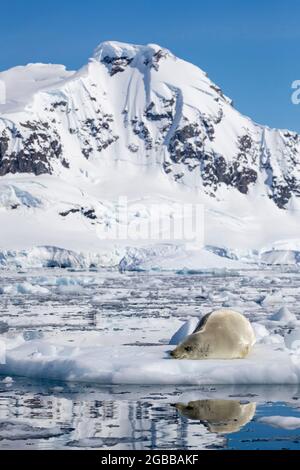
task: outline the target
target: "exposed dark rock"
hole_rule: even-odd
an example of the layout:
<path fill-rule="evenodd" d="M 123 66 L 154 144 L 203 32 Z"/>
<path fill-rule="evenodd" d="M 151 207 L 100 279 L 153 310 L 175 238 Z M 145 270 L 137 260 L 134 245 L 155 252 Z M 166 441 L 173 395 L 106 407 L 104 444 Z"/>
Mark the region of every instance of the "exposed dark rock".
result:
<path fill-rule="evenodd" d="M 300 196 L 300 184 L 295 177 L 290 177 L 286 176 L 284 179 L 280 179 L 274 175 L 272 182 L 271 188 L 272 192 L 272 197 L 275 202 L 279 208 L 284 209 L 290 200 L 293 194 Z"/>
<path fill-rule="evenodd" d="M 19 173 L 33 173 L 39 175 L 47 173 L 51 175 L 52 169 L 52 160 L 59 159 L 64 165 L 68 165 L 66 161 L 62 156 L 63 152 L 58 133 L 54 130 L 49 134 L 50 125 L 46 122 L 29 121 L 21 124 L 22 127 L 30 131 L 29 134 L 21 139 L 21 145 L 19 150 L 9 151 L 11 138 L 9 138 L 5 130 L 0 138 L 0 177 L 10 173 L 14 174 Z"/>
<path fill-rule="evenodd" d="M 145 146 L 146 150 L 151 150 L 153 147 L 153 141 L 151 137 L 150 133 L 147 127 L 143 121 L 139 121 L 137 117 L 131 121 L 131 122 L 134 134 L 138 136 L 139 138 L 145 142 Z"/>
<path fill-rule="evenodd" d="M 60 108 L 65 108 L 69 105 L 68 104 L 67 102 L 62 100 L 62 101 L 52 103 L 52 107 L 55 109 Z"/>
<path fill-rule="evenodd" d="M 283 154 L 285 165 L 278 176 L 278 169 L 273 168 L 273 160 L 270 151 L 266 152 L 263 148 L 263 156 L 261 159 L 261 169 L 265 170 L 268 176 L 266 183 L 270 189 L 270 198 L 273 199 L 277 206 L 282 209 L 285 209 L 288 203 L 293 195 L 300 196 L 300 182 L 293 173 L 294 169 L 297 173 L 297 169 L 299 165 L 298 160 L 298 147 L 300 138 L 298 134 L 287 131 L 282 134 L 285 141 L 285 150 Z"/>
<path fill-rule="evenodd" d="M 70 209 L 70 210 L 63 212 L 60 213 L 60 216 L 65 217 L 66 217 L 71 214 L 79 213 L 82 211 L 79 209 Z"/>
<path fill-rule="evenodd" d="M 97 118 L 89 118 L 82 122 L 81 128 L 78 131 L 79 138 L 81 139 L 83 145 L 82 152 L 84 156 L 88 159 L 93 152 L 100 152 L 106 149 L 118 140 L 119 136 L 114 135 L 111 128 L 111 123 L 114 122 L 113 116 L 109 114 L 104 114 Z"/>
<path fill-rule="evenodd" d="M 249 166 L 247 157 L 245 152 L 252 148 L 253 143 L 251 139 L 248 135 L 240 138 L 239 143 L 240 152 L 232 162 L 227 162 L 224 157 L 213 152 L 205 150 L 205 146 L 206 138 L 213 142 L 214 136 L 214 129 L 211 119 L 205 115 L 201 115 L 200 119 L 200 123 L 190 123 L 182 128 L 176 130 L 169 144 L 169 151 L 171 159 L 174 163 L 182 163 L 186 165 L 189 171 L 193 171 L 199 167 L 203 184 L 208 190 L 209 194 L 214 195 L 219 185 L 223 184 L 234 187 L 243 194 L 248 194 L 249 186 L 257 181 L 257 172 Z M 184 174 L 174 174 L 174 179 L 177 181 L 183 178 Z M 165 164 L 164 168 L 166 172 L 170 173 L 172 171 L 169 166 Z"/>
<path fill-rule="evenodd" d="M 138 146 L 134 144 L 130 144 L 129 146 L 128 144 L 128 149 L 133 153 L 138 153 L 139 149 L 139 147 Z"/>
<path fill-rule="evenodd" d="M 233 101 L 227 98 L 226 98 L 221 89 L 221 88 L 214 84 L 212 84 L 210 85 L 211 89 L 212 89 L 217 92 L 222 99 L 223 100 L 229 103 L 233 106 L 234 105 Z"/>
<path fill-rule="evenodd" d="M 179 174 L 174 174 L 174 180 L 177 181 L 181 180 L 184 176 L 184 173 L 177 173 Z"/>
<path fill-rule="evenodd" d="M 82 153 L 86 159 L 89 159 L 90 156 L 93 151 L 93 148 L 89 147 L 85 148 L 83 148 L 82 151 Z"/>
<path fill-rule="evenodd" d="M 159 65 L 160 61 L 168 56 L 168 52 L 165 50 L 161 49 L 154 53 L 151 58 L 149 58 L 145 59 L 144 63 L 146 66 L 150 66 L 152 68 L 156 71 L 159 71 Z"/>
<path fill-rule="evenodd" d="M 0 166 L 3 159 L 7 154 L 7 153 L 9 146 L 9 139 L 7 135 L 7 133 L 5 130 L 2 133 L 1 137 L 0 135 Z"/>
<path fill-rule="evenodd" d="M 106 65 L 109 71 L 111 76 L 113 76 L 117 74 L 117 73 L 121 73 L 125 71 L 127 66 L 131 64 L 133 60 L 134 59 L 125 56 L 119 57 L 117 57 L 119 58 L 106 56 L 102 61 L 102 63 Z"/>
<path fill-rule="evenodd" d="M 155 105 L 152 101 L 149 106 L 146 108 L 145 115 L 146 118 L 151 121 L 160 121 L 164 119 L 171 120 L 173 119 L 173 115 L 172 111 L 170 111 L 163 113 L 157 113 L 155 110 Z"/>
<path fill-rule="evenodd" d="M 175 163 L 184 162 L 188 159 L 200 159 L 202 154 L 203 153 L 199 150 L 202 146 L 201 138 L 198 142 L 199 146 L 197 144 L 197 140 L 201 135 L 201 129 L 197 123 L 191 123 L 193 124 L 188 124 L 182 128 L 176 130 L 174 134 L 169 143 L 168 149 L 170 154 L 171 160 Z"/>
<path fill-rule="evenodd" d="M 96 214 L 94 209 L 86 209 L 82 208 L 81 211 L 82 213 L 85 217 L 90 219 L 91 220 L 96 220 L 97 218 Z"/>
<path fill-rule="evenodd" d="M 171 163 L 168 162 L 164 162 L 163 165 L 164 170 L 166 174 L 168 174 L 172 173 L 172 167 Z"/>
<path fill-rule="evenodd" d="M 201 114 L 201 119 L 203 127 L 204 127 L 205 133 L 211 142 L 212 141 L 214 140 L 215 129 L 214 131 L 213 121 L 203 114 L 202 116 Z"/>
<path fill-rule="evenodd" d="M 97 220 L 97 216 L 94 209 L 89 209 L 85 208 L 81 207 L 83 208 L 73 208 L 67 211 L 63 212 L 60 213 L 60 216 L 65 217 L 69 216 L 70 214 L 74 214 L 79 213 L 83 215 L 85 217 L 91 220 Z"/>
<path fill-rule="evenodd" d="M 220 108 L 220 109 L 217 116 L 213 118 L 214 123 L 216 124 L 220 124 L 222 122 L 224 115 L 223 108 Z"/>

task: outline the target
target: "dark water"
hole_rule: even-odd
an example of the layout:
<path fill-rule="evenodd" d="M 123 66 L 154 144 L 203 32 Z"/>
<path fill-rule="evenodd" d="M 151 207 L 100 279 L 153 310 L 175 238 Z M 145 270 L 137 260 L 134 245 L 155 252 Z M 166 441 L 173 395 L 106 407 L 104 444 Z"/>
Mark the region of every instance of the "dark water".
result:
<path fill-rule="evenodd" d="M 287 387 L 244 388 L 184 387 L 101 387 L 89 385 L 53 383 L 47 382 L 32 382 L 27 379 L 19 379 L 11 385 L 0 384 L 0 449 L 112 449 L 116 450 L 135 449 L 139 450 L 160 449 L 300 449 L 300 409 L 298 389 Z M 298 429 L 285 429 L 277 424 L 272 426 L 264 421 L 269 416 L 292 417 L 299 418 Z M 278 396 L 278 401 L 267 401 L 268 396 L 275 400 Z"/>

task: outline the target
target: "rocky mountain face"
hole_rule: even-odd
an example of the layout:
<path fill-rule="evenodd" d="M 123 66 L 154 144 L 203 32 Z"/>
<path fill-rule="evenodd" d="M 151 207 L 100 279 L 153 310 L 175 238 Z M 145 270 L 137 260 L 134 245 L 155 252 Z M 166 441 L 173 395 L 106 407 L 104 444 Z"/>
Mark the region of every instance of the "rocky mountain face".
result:
<path fill-rule="evenodd" d="M 254 190 L 271 199 L 280 209 L 287 209 L 291 201 L 300 196 L 300 136 L 294 132 L 270 129 L 256 124 L 235 110 L 232 103 L 202 70 L 177 58 L 168 51 L 156 45 L 138 46 L 109 42 L 100 45 L 87 65 L 77 72 L 67 72 L 59 66 L 38 64 L 21 67 L 0 74 L 0 79 L 11 84 L 8 88 L 7 103 L 0 106 L 0 175 L 32 173 L 36 175 L 51 174 L 65 178 L 68 171 L 75 175 L 93 175 L 102 161 L 124 160 L 137 165 L 149 166 L 160 165 L 163 171 L 173 180 L 216 198 L 224 188 L 247 195 Z M 23 94 L 18 91 L 20 86 L 25 90 Z"/>

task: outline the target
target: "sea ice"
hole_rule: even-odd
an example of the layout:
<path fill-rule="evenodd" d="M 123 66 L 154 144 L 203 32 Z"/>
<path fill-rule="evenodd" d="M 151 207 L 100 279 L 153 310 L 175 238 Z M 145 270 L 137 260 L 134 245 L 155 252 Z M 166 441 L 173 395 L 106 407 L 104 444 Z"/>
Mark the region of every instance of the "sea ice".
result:
<path fill-rule="evenodd" d="M 12 285 L 7 285 L 3 287 L 0 287 L 0 295 L 31 295 L 29 294 L 38 295 L 46 295 L 50 293 L 48 289 L 47 288 L 36 285 L 32 285 L 31 283 L 27 282 L 22 282 L 24 283 L 20 283 Z"/>
<path fill-rule="evenodd" d="M 256 337 L 256 341 L 259 342 L 264 338 L 270 335 L 270 333 L 264 325 L 259 323 L 253 322 L 252 325 Z"/>
<path fill-rule="evenodd" d="M 286 347 L 293 350 L 293 349 L 297 349 L 300 348 L 300 329 L 295 329 L 297 330 L 292 330 L 287 333 L 284 338 L 284 340 Z"/>
<path fill-rule="evenodd" d="M 272 345 L 256 344 L 247 358 L 238 360 L 175 360 L 170 358 L 169 351 L 170 346 L 149 346 L 145 347 L 133 346 L 105 346 L 80 347 L 56 345 L 45 341 L 24 342 L 18 346 L 9 348 L 6 355 L 6 364 L 0 365 L 0 374 L 6 376 L 24 376 L 32 378 L 68 381 L 89 382 L 104 384 L 165 384 L 209 385 L 226 384 L 300 384 L 300 355 L 291 356 L 289 352 L 283 348 L 278 348 L 278 344 Z"/>
<path fill-rule="evenodd" d="M 19 440 L 40 439 L 48 439 L 52 437 L 56 437 L 65 434 L 65 431 L 58 427 L 50 428 L 46 428 L 34 427 L 30 424 L 22 422 L 15 421 L 7 422 L 8 421 L 2 422 L 0 420 L 0 440 L 11 440 L 15 441 Z"/>
<path fill-rule="evenodd" d="M 6 378 L 2 380 L 2 383 L 6 385 L 11 385 L 14 381 L 12 377 L 6 377 Z"/>
<path fill-rule="evenodd" d="M 278 416 L 268 416 L 258 419 L 258 422 L 269 425 L 273 427 L 291 430 L 299 429 L 300 427 L 300 417 Z"/>
<path fill-rule="evenodd" d="M 273 321 L 284 323 L 285 325 L 297 323 L 297 317 L 293 314 L 290 311 L 287 307 L 283 306 L 281 309 L 269 318 Z"/>

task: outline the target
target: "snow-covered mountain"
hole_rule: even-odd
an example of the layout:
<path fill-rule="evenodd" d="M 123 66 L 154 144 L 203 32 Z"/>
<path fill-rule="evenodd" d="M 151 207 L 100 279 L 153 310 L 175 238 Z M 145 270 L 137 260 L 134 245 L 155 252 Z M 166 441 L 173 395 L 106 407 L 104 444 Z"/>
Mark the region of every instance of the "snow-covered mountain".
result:
<path fill-rule="evenodd" d="M 96 49 L 88 64 L 75 73 L 59 65 L 31 64 L 0 73 L 0 78 L 7 86 L 7 103 L 0 105 L 0 248 L 19 250 L 44 245 L 96 252 L 105 249 L 95 234 L 95 226 L 116 223 L 116 201 L 118 196 L 127 195 L 133 201 L 198 201 L 206 205 L 206 243 L 217 256 L 225 248 L 226 255 L 234 259 L 244 253 L 276 248 L 280 252 L 288 250 L 297 258 L 298 242 L 300 179 L 300 136 L 293 132 L 260 126 L 238 112 L 232 103 L 201 69 L 174 56 L 171 52 L 156 45 L 138 46 L 114 42 L 104 42 Z"/>

